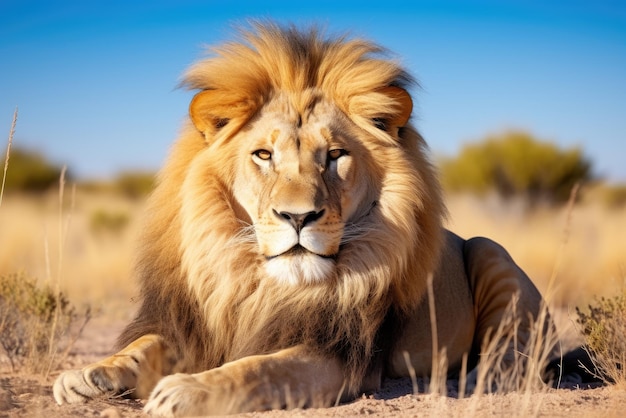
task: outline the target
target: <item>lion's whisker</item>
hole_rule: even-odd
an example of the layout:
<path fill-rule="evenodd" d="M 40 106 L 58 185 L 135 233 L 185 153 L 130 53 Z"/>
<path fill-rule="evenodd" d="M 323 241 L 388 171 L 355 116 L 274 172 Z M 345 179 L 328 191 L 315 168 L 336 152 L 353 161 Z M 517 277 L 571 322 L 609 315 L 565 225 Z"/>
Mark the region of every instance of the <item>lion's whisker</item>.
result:
<path fill-rule="evenodd" d="M 377 231 L 373 224 L 346 224 L 341 240 L 341 245 L 344 245 L 353 241 L 361 239 L 365 236 L 372 232 Z"/>
<path fill-rule="evenodd" d="M 225 248 L 232 248 L 244 244 L 256 243 L 257 241 L 255 230 L 253 225 L 245 223 L 246 225 L 241 227 L 226 243 Z M 244 224 L 243 220 L 241 223 Z"/>

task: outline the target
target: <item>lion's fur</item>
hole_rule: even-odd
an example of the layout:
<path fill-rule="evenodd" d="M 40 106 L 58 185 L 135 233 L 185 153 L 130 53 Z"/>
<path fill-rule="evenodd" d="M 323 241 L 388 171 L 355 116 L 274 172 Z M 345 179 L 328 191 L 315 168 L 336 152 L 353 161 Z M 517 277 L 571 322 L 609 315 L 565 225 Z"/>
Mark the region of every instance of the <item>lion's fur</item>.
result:
<path fill-rule="evenodd" d="M 371 119 L 393 116 L 397 102 L 378 91 L 387 86 L 409 87 L 410 79 L 397 63 L 384 57 L 382 49 L 365 41 L 344 39 L 328 40 L 315 30 L 305 33 L 269 25 L 256 26 L 256 32 L 245 32 L 242 40 L 214 50 L 214 55 L 195 64 L 186 76 L 183 84 L 192 89 L 216 91 L 221 97 L 221 106 L 206 110 L 215 116 L 215 133 L 206 137 L 188 122 L 159 177 L 158 185 L 150 200 L 136 270 L 141 282 L 142 305 L 136 318 L 118 339 L 121 347 L 144 335 L 154 333 L 162 335 L 184 358 L 178 369 L 189 372 L 205 370 L 247 355 L 266 353 L 302 342 L 332 355 L 339 354 L 354 392 L 368 368 L 374 367 L 376 350 L 385 349 L 386 318 L 400 319 L 424 297 L 428 277 L 436 267 L 442 239 L 441 221 L 445 211 L 433 168 L 424 151 L 425 143 L 411 126 L 400 128 L 398 138 L 372 127 Z M 234 162 L 242 151 L 236 135 L 277 92 L 287 93 L 295 104 L 308 101 L 306 92 L 315 89 L 331 100 L 362 130 L 363 144 L 371 157 L 369 164 L 375 184 L 376 206 L 362 201 L 361 217 L 346 227 L 346 239 L 337 258 L 337 273 L 325 283 L 287 286 L 267 278 L 246 213 L 233 196 L 232 185 L 237 174 Z"/>

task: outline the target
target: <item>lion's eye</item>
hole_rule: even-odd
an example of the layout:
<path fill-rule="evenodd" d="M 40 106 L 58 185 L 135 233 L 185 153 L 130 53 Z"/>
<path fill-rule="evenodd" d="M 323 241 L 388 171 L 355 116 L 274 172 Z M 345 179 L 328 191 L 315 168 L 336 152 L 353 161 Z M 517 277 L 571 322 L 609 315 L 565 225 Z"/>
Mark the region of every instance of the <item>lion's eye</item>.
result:
<path fill-rule="evenodd" d="M 343 149 L 331 149 L 330 151 L 329 149 L 328 155 L 330 160 L 336 160 L 343 156 L 347 154 L 347 151 Z"/>
<path fill-rule="evenodd" d="M 272 155 L 270 151 L 264 149 L 260 149 L 253 152 L 253 155 L 262 160 L 266 161 L 271 159 Z"/>
<path fill-rule="evenodd" d="M 387 122 L 385 119 L 381 118 L 373 118 L 372 121 L 374 124 L 374 126 L 378 129 L 385 131 L 387 130 Z"/>

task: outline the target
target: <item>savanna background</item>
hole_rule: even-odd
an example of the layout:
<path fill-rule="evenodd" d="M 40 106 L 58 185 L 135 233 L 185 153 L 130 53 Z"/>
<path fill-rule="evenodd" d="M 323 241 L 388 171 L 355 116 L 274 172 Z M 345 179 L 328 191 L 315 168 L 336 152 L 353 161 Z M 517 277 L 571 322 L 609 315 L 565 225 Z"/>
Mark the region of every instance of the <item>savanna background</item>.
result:
<path fill-rule="evenodd" d="M 351 32 L 388 46 L 422 82 L 413 92 L 417 103 L 413 121 L 430 144 L 446 195 L 449 212 L 446 226 L 464 237 L 483 235 L 502 243 L 542 291 L 569 347 L 584 342 L 594 349 L 604 388 L 559 390 L 556 398 L 540 398 L 537 394 L 552 394 L 548 388 L 523 389 L 519 398 L 476 396 L 454 403 L 449 391 L 418 385 L 427 395 L 403 394 L 362 399 L 351 409 L 339 410 L 338 414 L 471 415 L 617 415 L 626 404 L 626 378 L 621 368 L 626 356 L 626 164 L 626 117 L 626 8 L 615 2 L 489 2 L 400 2 L 377 14 L 349 2 L 340 6 L 323 3 L 297 10 L 281 2 L 214 7 L 208 2 L 138 2 L 131 4 L 63 1 L 51 6 L 41 1 L 0 2 L 0 127 L 6 136 L 0 160 L 2 188 L 0 205 L 0 416 L 139 415 L 140 404 L 114 399 L 75 408 L 58 408 L 51 400 L 50 384 L 61 369 L 79 367 L 110 353 L 117 332 L 132 316 L 138 291 L 131 273 L 135 241 L 147 196 L 192 94 L 173 88 L 185 67 L 200 55 L 200 45 L 232 38 L 231 24 L 252 17 L 270 17 L 302 25 L 317 21 L 331 33 Z"/>

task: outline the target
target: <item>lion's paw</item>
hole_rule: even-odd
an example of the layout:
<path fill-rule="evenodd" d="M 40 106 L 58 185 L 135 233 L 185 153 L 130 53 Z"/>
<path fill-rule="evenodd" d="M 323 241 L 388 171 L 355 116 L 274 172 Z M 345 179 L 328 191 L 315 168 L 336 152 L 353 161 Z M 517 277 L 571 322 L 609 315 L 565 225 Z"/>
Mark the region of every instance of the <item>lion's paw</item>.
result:
<path fill-rule="evenodd" d="M 218 394 L 208 386 L 198 381 L 194 376 L 187 374 L 176 374 L 165 377 L 157 384 L 144 408 L 144 412 L 151 415 L 166 417 L 185 416 L 193 416 L 224 413 Z"/>
<path fill-rule="evenodd" d="M 108 373 L 105 367 L 97 367 L 89 367 L 82 370 L 75 370 L 63 372 L 56 380 L 53 386 L 53 394 L 56 401 L 59 405 L 66 403 L 83 403 L 91 399 L 113 394 L 119 392 L 121 388 L 115 381 L 113 376 Z"/>

